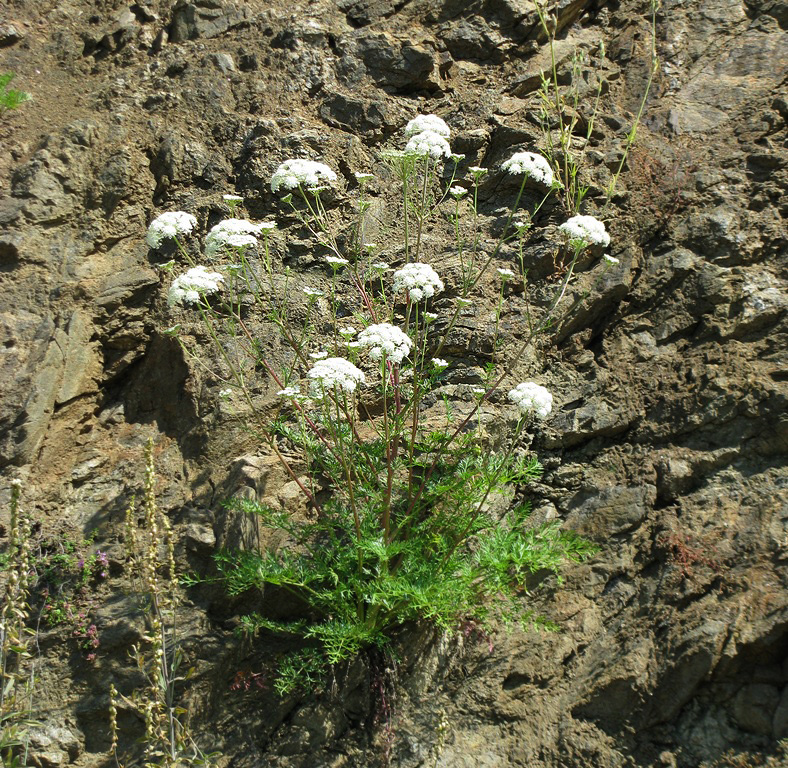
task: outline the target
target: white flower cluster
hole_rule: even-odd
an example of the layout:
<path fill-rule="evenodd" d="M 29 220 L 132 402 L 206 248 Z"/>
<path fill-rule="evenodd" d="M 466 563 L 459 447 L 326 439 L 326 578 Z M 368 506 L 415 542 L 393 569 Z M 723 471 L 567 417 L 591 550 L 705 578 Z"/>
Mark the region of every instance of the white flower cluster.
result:
<path fill-rule="evenodd" d="M 402 330 L 388 323 L 372 324 L 358 334 L 358 344 L 362 347 L 368 347 L 370 357 L 374 360 L 379 360 L 385 355 L 386 360 L 399 365 L 409 353 L 412 346 L 412 341 Z"/>
<path fill-rule="evenodd" d="M 520 152 L 514 154 L 511 158 L 503 163 L 501 168 L 510 174 L 515 175 L 524 174 L 548 186 L 552 186 L 554 179 L 553 172 L 547 160 L 540 155 L 529 152 Z"/>
<path fill-rule="evenodd" d="M 546 418 L 550 413 L 552 409 L 553 398 L 550 392 L 545 388 L 533 382 L 524 382 L 519 384 L 508 393 L 509 398 L 518 408 L 523 415 L 533 412 L 538 417 L 542 419 Z"/>
<path fill-rule="evenodd" d="M 258 244 L 256 236 L 262 232 L 263 226 L 242 219 L 230 218 L 221 221 L 211 229 L 205 239 L 205 256 L 213 259 L 225 246 L 240 247 Z"/>
<path fill-rule="evenodd" d="M 217 293 L 220 289 L 220 284 L 225 280 L 220 273 L 209 271 L 205 266 L 195 266 L 173 281 L 168 294 L 168 302 L 170 306 L 177 304 L 189 305 L 198 303 L 201 296 Z"/>
<path fill-rule="evenodd" d="M 174 238 L 180 235 L 189 235 L 198 223 L 193 215 L 180 211 L 163 213 L 152 221 L 147 231 L 146 240 L 150 248 L 159 248 L 163 240 Z"/>
<path fill-rule="evenodd" d="M 420 114 L 408 122 L 405 129 L 405 136 L 408 138 L 427 131 L 435 133 L 447 140 L 450 138 L 451 132 L 449 127 L 443 119 L 433 114 L 424 115 Z"/>
<path fill-rule="evenodd" d="M 279 165 L 272 177 L 271 182 L 271 189 L 275 193 L 281 189 L 290 190 L 301 186 L 309 188 L 315 187 L 326 181 L 336 181 L 337 174 L 326 165 L 322 163 L 305 159 L 290 159 Z"/>
<path fill-rule="evenodd" d="M 559 230 L 565 233 L 568 237 L 570 241 L 580 240 L 589 245 L 599 245 L 606 246 L 610 244 L 610 237 L 606 231 L 604 223 L 592 216 L 578 215 L 571 218 L 559 227 Z"/>
<path fill-rule="evenodd" d="M 437 160 L 442 157 L 446 158 L 451 155 L 451 148 L 445 138 L 435 131 L 426 130 L 412 136 L 407 143 L 405 147 L 405 152 L 424 156 L 429 155 Z"/>
<path fill-rule="evenodd" d="M 444 285 L 436 272 L 430 265 L 423 263 L 409 263 L 394 272 L 394 291 L 398 293 L 403 291 L 407 292 L 411 301 L 418 302 L 444 290 Z"/>
<path fill-rule="evenodd" d="M 339 388 L 348 393 L 353 393 L 358 385 L 365 382 L 365 376 L 363 372 L 349 361 L 343 358 L 327 358 L 316 363 L 307 374 L 311 382 L 313 395 L 319 396 L 328 390 Z"/>

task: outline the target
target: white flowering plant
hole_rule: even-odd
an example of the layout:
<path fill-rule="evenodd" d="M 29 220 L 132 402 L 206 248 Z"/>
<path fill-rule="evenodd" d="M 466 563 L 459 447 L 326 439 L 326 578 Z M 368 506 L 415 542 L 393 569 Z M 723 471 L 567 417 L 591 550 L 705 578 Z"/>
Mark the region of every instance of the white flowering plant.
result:
<path fill-rule="evenodd" d="M 448 631 L 467 620 L 492 623 L 497 617 L 546 626 L 550 623 L 533 612 L 522 591 L 538 572 L 559 574 L 562 563 L 585 558 L 594 548 L 569 532 L 529 523 L 527 503 L 512 503 L 516 492 L 542 473 L 538 459 L 522 447 L 523 432 L 544 429 L 553 398 L 542 386 L 513 379 L 531 343 L 563 318 L 572 271 L 567 269 L 551 300 L 511 350 L 498 345 L 498 329 L 518 275 L 501 256 L 503 246 L 517 236 L 522 251 L 534 212 L 520 212 L 519 201 L 528 180 L 543 187 L 545 198 L 557 190 L 535 153 L 515 155 L 503 172 L 521 176 L 519 194 L 496 241 L 482 241 L 483 223 L 477 208 L 479 183 L 489 171 L 473 166 L 460 188 L 454 185 L 462 155 L 449 154 L 450 129 L 440 117 L 426 115 L 412 120 L 405 132 L 405 148 L 385 157 L 400 187 L 390 191 L 402 204 L 401 247 L 395 262 L 388 246 L 372 243 L 366 238 L 365 218 L 370 196 L 386 179 L 360 170 L 349 174 L 352 203 L 326 208 L 321 185 L 338 181 L 330 167 L 304 160 L 283 162 L 270 183 L 294 216 L 299 235 L 311 238 L 315 255 L 308 275 L 287 265 L 286 229 L 275 230 L 274 224 L 226 218 L 209 229 L 204 246 L 212 267 L 196 266 L 172 280 L 170 304 L 179 321 L 170 332 L 196 362 L 201 356 L 188 342 L 189 315 L 204 326 L 217 355 L 205 368 L 216 382 L 222 409 L 232 411 L 279 461 L 301 494 L 310 514 L 295 516 L 253 500 L 231 500 L 231 508 L 256 517 L 262 527 L 284 531 L 294 547 L 217 553 L 218 577 L 232 594 L 274 583 L 294 593 L 310 607 L 307 617 L 284 623 L 260 612 L 243 618 L 248 632 L 276 631 L 307 641 L 297 656 L 282 665 L 275 685 L 284 694 L 298 685 L 303 671 L 348 661 L 368 647 L 385 645 L 400 626 L 421 619 Z M 484 292 L 475 290 L 488 269 L 499 290 L 494 346 L 483 385 L 455 384 L 455 343 L 451 339 L 460 317 L 477 313 Z M 471 211 L 471 237 L 458 254 L 461 282 L 439 262 L 427 264 L 423 234 L 428 220 L 444 203 L 460 217 Z M 486 429 L 491 419 L 509 420 L 508 437 L 494 442 Z M 440 153 L 406 146 L 428 133 Z M 592 246 L 589 238 L 574 243 L 575 259 Z M 558 237 L 554 248 L 565 249 L 565 239 Z M 615 266 L 606 260 L 600 272 Z"/>
<path fill-rule="evenodd" d="M 587 148 L 591 146 L 602 96 L 609 86 L 604 74 L 607 67 L 605 46 L 602 40 L 597 46 L 591 82 L 596 88 L 588 108 L 579 109 L 583 92 L 588 87 L 587 52 L 579 47 L 572 54 L 569 84 L 565 86 L 559 77 L 556 44 L 557 23 L 545 0 L 533 0 L 541 28 L 549 48 L 551 65 L 548 71 L 542 73 L 540 95 L 541 107 L 539 114 L 548 163 L 563 191 L 562 204 L 569 215 L 578 214 L 591 185 L 584 168 Z M 608 208 L 617 186 L 618 181 L 638 132 L 638 128 L 655 76 L 659 70 L 656 23 L 660 0 L 649 0 L 650 30 L 649 73 L 637 113 L 626 138 L 618 164 L 606 186 L 604 210 Z"/>

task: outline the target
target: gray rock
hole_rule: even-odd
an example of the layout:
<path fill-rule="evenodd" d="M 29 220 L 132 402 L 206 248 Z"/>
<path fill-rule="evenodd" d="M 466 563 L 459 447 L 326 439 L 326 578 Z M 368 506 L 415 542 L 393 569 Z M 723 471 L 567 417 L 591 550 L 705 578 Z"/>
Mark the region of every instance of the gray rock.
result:
<path fill-rule="evenodd" d="M 72 483 L 79 484 L 84 482 L 96 476 L 99 469 L 107 463 L 107 456 L 97 456 L 80 463 L 72 470 L 71 475 Z"/>
<path fill-rule="evenodd" d="M 125 149 L 117 152 L 113 152 L 97 175 L 98 187 L 97 199 L 106 213 L 111 213 L 120 201 L 127 198 L 132 189 L 132 165 L 129 153 Z"/>
<path fill-rule="evenodd" d="M 772 727 L 772 734 L 774 739 L 779 740 L 785 739 L 788 735 L 788 686 L 783 688 L 778 706 L 775 710 Z"/>
<path fill-rule="evenodd" d="M 682 492 L 689 488 L 693 479 L 693 468 L 687 461 L 681 458 L 669 456 L 663 459 L 657 466 L 657 483 L 658 495 L 661 499 L 668 500 L 674 499 Z"/>
<path fill-rule="evenodd" d="M 30 757 L 32 763 L 43 768 L 54 768 L 73 762 L 79 755 L 81 751 L 80 741 L 70 729 L 62 725 L 45 724 L 35 726 L 29 730 L 31 752 Z"/>
<path fill-rule="evenodd" d="M 379 85 L 391 87 L 396 90 L 408 92 L 421 89 L 432 90 L 437 89 L 437 83 L 431 78 L 437 67 L 437 59 L 435 51 L 425 45 L 401 41 L 386 32 L 376 33 L 368 33 L 358 38 L 355 44 L 356 53 L 363 61 L 368 73 Z"/>
<path fill-rule="evenodd" d="M 772 685 L 762 684 L 744 685 L 736 696 L 733 703 L 733 713 L 736 720 L 741 727 L 748 731 L 766 736 L 772 736 L 773 723 L 780 700 L 779 690 Z"/>
<path fill-rule="evenodd" d="M 454 59 L 467 59 L 483 61 L 502 61 L 503 53 L 501 49 L 505 42 L 505 38 L 487 25 L 483 18 L 475 17 L 450 25 L 441 36 Z"/>
<path fill-rule="evenodd" d="M 157 273 L 149 268 L 141 266 L 133 266 L 116 272 L 112 272 L 105 280 L 96 299 L 97 304 L 109 310 L 125 302 L 136 301 L 140 299 L 160 283 Z"/>
<path fill-rule="evenodd" d="M 0 236 L 0 265 L 12 265 L 19 261 L 20 255 L 20 247 L 24 241 L 23 235 L 18 232 L 8 232 Z"/>
<path fill-rule="evenodd" d="M 172 22 L 168 31 L 170 42 L 179 43 L 192 39 L 217 37 L 250 18 L 251 13 L 250 9 L 243 5 L 239 7 L 231 3 L 225 3 L 220 0 L 196 0 L 192 2 L 185 0 L 177 0 L 172 12 Z"/>
<path fill-rule="evenodd" d="M 212 527 L 206 524 L 198 523 L 197 522 L 188 524 L 185 535 L 186 547 L 190 550 L 202 554 L 207 554 L 212 552 L 216 545 L 216 538 Z"/>
<path fill-rule="evenodd" d="M 70 316 L 65 332 L 56 334 L 57 343 L 61 346 L 63 359 L 62 382 L 55 400 L 56 404 L 61 404 L 81 395 L 97 390 L 97 381 L 102 373 L 97 342 L 91 340 L 95 331 L 90 317 L 84 311 L 76 310 Z"/>
<path fill-rule="evenodd" d="M 610 437 L 626 431 L 636 417 L 635 411 L 631 410 L 626 401 L 613 404 L 597 399 L 573 409 L 559 412 L 553 419 L 553 424 L 559 435 L 549 439 L 548 445 L 552 447 L 559 444 L 568 447 L 599 437 Z"/>
<path fill-rule="evenodd" d="M 187 184 L 197 181 L 211 185 L 218 185 L 224 182 L 229 171 L 225 158 L 217 153 L 211 151 L 201 142 L 190 139 L 177 131 L 169 131 L 162 137 L 151 165 L 151 169 L 157 181 L 157 195 L 174 185 Z"/>
<path fill-rule="evenodd" d="M 219 71 L 225 74 L 229 74 L 237 71 L 233 57 L 227 53 L 213 53 L 209 58 Z"/>
<path fill-rule="evenodd" d="M 611 535 L 627 532 L 640 525 L 646 517 L 656 498 L 656 488 L 649 483 L 641 486 L 616 486 L 605 488 L 585 488 L 575 493 L 567 503 L 569 513 L 567 524 L 571 529 L 580 530 L 586 534 L 603 540 Z"/>
<path fill-rule="evenodd" d="M 25 34 L 21 27 L 11 23 L 3 22 L 5 23 L 0 23 L 0 47 L 9 46 L 23 39 Z"/>
<path fill-rule="evenodd" d="M 320 107 L 320 116 L 327 124 L 355 133 L 367 133 L 380 130 L 385 123 L 386 114 L 385 105 L 381 102 L 373 102 L 366 100 L 352 97 L 339 93 L 334 93 L 327 96 Z"/>

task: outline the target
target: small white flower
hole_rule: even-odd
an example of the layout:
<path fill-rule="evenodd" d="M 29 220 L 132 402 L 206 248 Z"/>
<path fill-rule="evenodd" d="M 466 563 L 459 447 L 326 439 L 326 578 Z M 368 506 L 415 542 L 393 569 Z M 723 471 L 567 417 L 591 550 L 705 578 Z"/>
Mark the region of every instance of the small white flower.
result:
<path fill-rule="evenodd" d="M 604 254 L 602 258 L 607 264 L 615 265 L 620 263 L 619 259 L 608 254 Z"/>
<path fill-rule="evenodd" d="M 302 290 L 304 294 L 310 297 L 314 298 L 324 296 L 324 292 L 322 291 L 313 289 L 305 286 Z"/>
<path fill-rule="evenodd" d="M 374 251 L 378 247 L 376 243 L 368 242 L 370 243 L 364 243 L 362 247 L 366 250 L 370 252 Z"/>
<path fill-rule="evenodd" d="M 473 305 L 473 301 L 469 299 L 457 297 L 456 301 L 459 308 L 465 308 L 469 307 Z"/>
<path fill-rule="evenodd" d="M 475 166 L 470 166 L 468 169 L 469 173 L 473 176 L 478 180 L 482 176 L 488 172 L 487 168 Z"/>
<path fill-rule="evenodd" d="M 610 244 L 610 237 L 606 231 L 604 223 L 592 216 L 577 215 L 571 218 L 559 227 L 559 230 L 566 234 L 571 242 L 581 242 L 586 245 L 599 245 L 606 246 Z"/>
<path fill-rule="evenodd" d="M 450 147 L 445 138 L 436 132 L 428 130 L 426 130 L 411 137 L 405 147 L 405 152 L 424 156 L 428 155 L 436 159 L 449 157 L 451 153 Z"/>
<path fill-rule="evenodd" d="M 233 393 L 233 390 L 228 388 L 224 388 L 226 389 L 221 389 L 218 394 L 220 398 L 225 399 L 229 398 Z"/>
<path fill-rule="evenodd" d="M 224 194 L 222 199 L 226 202 L 231 203 L 242 203 L 244 199 L 242 196 L 231 194 Z"/>
<path fill-rule="evenodd" d="M 339 330 L 339 335 L 343 336 L 343 338 L 351 338 L 356 335 L 356 329 L 352 327 L 348 326 Z"/>
<path fill-rule="evenodd" d="M 465 154 L 459 153 L 451 153 L 450 158 L 455 164 L 459 164 L 461 161 L 465 159 Z"/>
<path fill-rule="evenodd" d="M 477 395 L 478 396 L 482 396 L 486 393 L 486 389 L 482 387 L 473 387 L 472 390 L 473 394 Z"/>
<path fill-rule="evenodd" d="M 146 241 L 151 248 L 159 248 L 163 240 L 175 238 L 180 235 L 189 235 L 198 223 L 193 215 L 180 211 L 163 213 L 153 220 L 149 226 L 146 237 Z"/>
<path fill-rule="evenodd" d="M 273 231 L 276 227 L 276 222 L 263 222 L 258 225 L 260 233 Z"/>
<path fill-rule="evenodd" d="M 227 245 L 236 248 L 244 248 L 256 245 L 258 240 L 253 235 L 241 234 L 234 234 L 228 236 L 225 241 Z"/>
<path fill-rule="evenodd" d="M 214 294 L 220 290 L 220 283 L 224 282 L 224 278 L 219 272 L 212 272 L 203 266 L 197 266 L 190 269 L 183 275 L 173 281 L 168 294 L 168 302 L 170 306 L 177 304 L 188 305 L 198 303 L 201 297 Z"/>
<path fill-rule="evenodd" d="M 300 396 L 300 388 L 293 386 L 288 386 L 283 389 L 277 392 L 278 396 L 291 398 Z"/>
<path fill-rule="evenodd" d="M 438 318 L 438 314 L 436 313 L 424 311 L 423 315 L 426 321 L 429 322 Z"/>
<path fill-rule="evenodd" d="M 365 382 L 365 376 L 363 372 L 349 361 L 343 358 L 329 358 L 316 363 L 307 375 L 311 379 L 313 395 L 319 396 L 327 390 L 339 388 L 348 393 L 353 393 L 358 385 Z"/>
<path fill-rule="evenodd" d="M 408 122 L 405 129 L 405 136 L 409 138 L 415 135 L 428 131 L 435 133 L 445 139 L 450 138 L 451 132 L 449 127 L 443 119 L 433 114 L 425 115 L 420 114 Z"/>
<path fill-rule="evenodd" d="M 389 268 L 387 264 L 383 262 L 376 262 L 371 264 L 371 267 L 376 270 L 383 271 L 387 271 Z"/>
<path fill-rule="evenodd" d="M 515 154 L 501 165 L 502 169 L 512 175 L 519 175 L 523 174 L 540 182 L 548 186 L 552 186 L 554 179 L 553 172 L 547 160 L 540 155 L 529 152 L 520 152 Z"/>
<path fill-rule="evenodd" d="M 305 159 L 290 159 L 279 165 L 272 177 L 271 182 L 271 189 L 275 193 L 282 189 L 291 190 L 300 186 L 313 189 L 319 186 L 324 181 L 335 181 L 337 177 L 335 172 L 325 164 Z"/>
<path fill-rule="evenodd" d="M 441 369 L 448 368 L 449 364 L 446 360 L 439 358 L 433 358 L 431 362 L 436 368 Z"/>
<path fill-rule="evenodd" d="M 318 352 L 310 353 L 309 357 L 316 360 L 322 360 L 328 358 L 328 353 L 325 351 L 316 351 Z"/>
<path fill-rule="evenodd" d="M 444 284 L 431 266 L 425 263 L 408 263 L 394 272 L 394 292 L 406 291 L 411 301 L 419 302 L 424 299 L 429 298 L 444 290 Z"/>
<path fill-rule="evenodd" d="M 393 363 L 400 364 L 409 353 L 412 347 L 412 341 L 402 330 L 388 323 L 372 324 L 360 332 L 358 336 L 358 343 L 363 347 L 369 348 L 369 355 L 374 360 L 379 360 L 383 357 Z"/>
<path fill-rule="evenodd" d="M 347 265 L 350 263 L 347 259 L 330 255 L 325 257 L 325 261 L 334 269 L 338 269 Z"/>
<path fill-rule="evenodd" d="M 523 416 L 532 412 L 539 418 L 544 419 L 549 415 L 552 409 L 553 398 L 550 392 L 545 388 L 533 382 L 524 382 L 519 384 L 508 393 L 509 398 L 518 408 Z"/>
<path fill-rule="evenodd" d="M 357 182 L 362 185 L 370 181 L 375 178 L 374 174 L 361 172 L 354 172 L 354 175 Z"/>
<path fill-rule="evenodd" d="M 227 246 L 239 247 L 257 244 L 256 236 L 261 232 L 261 226 L 246 220 L 234 218 L 230 218 L 221 221 L 211 229 L 205 239 L 205 255 L 209 258 L 214 258 Z"/>
<path fill-rule="evenodd" d="M 504 282 L 507 280 L 516 276 L 514 272 L 510 269 L 506 268 L 498 268 L 497 271 L 501 276 Z"/>
<path fill-rule="evenodd" d="M 458 200 L 467 194 L 467 190 L 462 187 L 457 185 L 450 188 L 449 192 L 451 196 Z"/>

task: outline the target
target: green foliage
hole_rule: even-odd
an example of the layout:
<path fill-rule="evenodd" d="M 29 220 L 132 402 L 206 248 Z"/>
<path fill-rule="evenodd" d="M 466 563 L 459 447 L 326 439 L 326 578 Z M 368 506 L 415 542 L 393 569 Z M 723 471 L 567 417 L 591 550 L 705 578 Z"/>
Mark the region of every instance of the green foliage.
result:
<path fill-rule="evenodd" d="M 285 532 L 291 543 L 275 552 L 218 552 L 215 560 L 231 595 L 273 584 L 290 592 L 310 606 L 307 619 L 282 623 L 257 614 L 244 617 L 243 629 L 250 633 L 261 629 L 297 636 L 315 645 L 283 660 L 275 686 L 282 695 L 300 686 L 309 687 L 327 666 L 351 659 L 366 647 L 385 645 L 393 630 L 412 621 L 427 620 L 439 628 L 451 630 L 468 618 L 485 625 L 496 617 L 526 625 L 551 626 L 526 608 L 523 601 L 529 577 L 558 574 L 563 563 L 584 559 L 595 549 L 576 535 L 562 532 L 556 523 L 529 527 L 527 503 L 512 511 L 502 523 L 484 503 L 493 488 L 509 482 L 526 482 L 539 476 L 541 467 L 535 458 L 459 453 L 444 456 L 417 503 L 409 512 L 403 500 L 393 515 L 396 532 L 387 540 L 381 533 L 378 513 L 381 493 L 372 494 L 360 510 L 361 536 L 357 535 L 354 514 L 339 498 L 323 505 L 315 521 L 299 522 L 285 513 L 248 500 L 232 500 L 229 506 L 243 513 L 258 516 L 261 526 Z M 434 448 L 445 441 L 433 432 L 424 443 Z"/>
<path fill-rule="evenodd" d="M 488 170 L 470 165 L 460 186 L 453 187 L 463 156 L 450 153 L 448 126 L 437 116 L 419 116 L 405 132 L 430 124 L 439 129 L 412 136 L 403 150 L 387 151 L 383 157 L 399 187 L 396 214 L 405 264 L 384 280 L 389 264 L 371 261 L 376 244 L 367 242 L 365 180 L 374 176 L 356 173 L 359 197 L 345 210 L 321 198 L 322 182 L 336 176 L 327 166 L 298 170 L 306 161 L 286 160 L 273 176 L 272 189 L 291 189 L 279 201 L 331 270 L 324 291 L 305 285 L 268 245 L 269 221 L 263 230 L 264 259 L 248 244 L 226 242 L 222 253 L 206 248 L 206 257 L 232 260 L 190 299 L 218 356 L 213 366 L 225 386 L 218 395 L 276 458 L 303 494 L 308 517 L 297 517 L 248 501 L 232 501 L 234 509 L 257 518 L 258 528 L 278 531 L 271 539 L 285 542 L 276 550 L 219 553 L 216 559 L 221 578 L 232 595 L 270 586 L 289 592 L 306 611 L 297 621 L 276 621 L 267 616 L 247 615 L 243 628 L 289 634 L 300 640 L 300 653 L 281 662 L 277 688 L 282 694 L 312 682 L 325 667 L 349 660 L 366 649 L 384 646 L 402 625 L 423 621 L 448 631 L 466 621 L 490 625 L 496 620 L 550 626 L 526 605 L 527 589 L 546 575 L 559 573 L 561 564 L 588 556 L 591 547 L 554 526 L 531 526 L 524 506 L 505 516 L 514 490 L 540 476 L 539 460 L 522 452 L 518 442 L 523 428 L 550 413 L 553 396 L 537 383 L 531 402 L 511 397 L 520 415 L 516 428 L 494 447 L 485 428 L 493 418 L 491 398 L 514 378 L 517 364 L 533 341 L 566 314 L 563 302 L 585 241 L 559 244 L 555 257 L 569 260 L 547 309 L 528 313 L 528 332 L 505 352 L 498 344 L 499 324 L 506 310 L 503 287 L 498 300 L 494 348 L 480 387 L 445 386 L 444 371 L 453 364 L 441 358 L 462 312 L 474 304 L 471 296 L 493 264 L 505 258 L 506 244 L 517 239 L 521 260 L 527 234 L 539 209 L 560 186 L 526 169 L 503 170 L 520 176 L 518 193 L 495 238 L 490 240 L 478 208 L 478 186 Z M 424 258 L 430 222 L 441 210 L 454 230 L 460 281 L 452 296 L 440 296 L 448 288 Z M 287 351 L 284 359 L 271 359 L 270 341 L 254 325 L 267 317 Z M 541 202 L 519 214 L 530 177 L 544 188 Z M 266 377 L 278 400 L 260 398 L 259 375 Z M 186 299 L 180 281 L 169 290 L 173 306 Z M 179 337 L 183 349 L 199 361 L 200 354 Z M 157 218 L 149 231 L 158 239 L 162 223 Z M 188 263 L 195 263 L 176 237 L 176 245 Z M 509 268 L 498 270 L 506 280 L 517 277 Z M 165 214 L 189 222 L 189 213 Z M 254 232 L 264 225 L 240 224 Z M 348 209 L 354 222 L 341 221 Z M 460 220 L 470 213 L 469 227 Z"/>
<path fill-rule="evenodd" d="M 13 73 L 0 74 L 0 117 L 2 117 L 6 111 L 17 108 L 22 104 L 32 98 L 31 94 L 26 92 L 9 88 L 9 85 L 16 75 Z"/>

